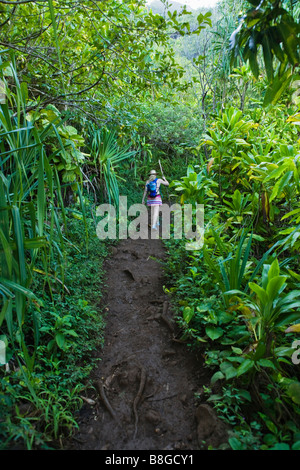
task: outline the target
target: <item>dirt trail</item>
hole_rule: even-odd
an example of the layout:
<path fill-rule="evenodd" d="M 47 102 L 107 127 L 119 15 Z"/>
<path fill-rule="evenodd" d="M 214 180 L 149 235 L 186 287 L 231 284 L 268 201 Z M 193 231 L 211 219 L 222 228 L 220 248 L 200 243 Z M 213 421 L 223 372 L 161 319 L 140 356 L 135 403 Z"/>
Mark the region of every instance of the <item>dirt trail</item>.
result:
<path fill-rule="evenodd" d="M 106 263 L 107 281 L 107 313 L 105 335 L 105 344 L 101 354 L 102 359 L 93 374 L 93 380 L 98 392 L 90 396 L 96 401 L 95 405 L 85 404 L 80 411 L 79 422 L 79 430 L 68 448 L 84 450 L 147 450 L 198 449 L 203 439 L 214 444 L 214 439 L 218 441 L 223 438 L 223 430 L 210 409 L 196 401 L 195 393 L 200 392 L 202 384 L 209 384 L 209 379 L 205 370 L 186 346 L 175 341 L 176 329 L 163 287 L 164 283 L 162 267 L 158 260 L 162 260 L 165 255 L 162 240 L 134 240 L 128 239 L 120 242 Z"/>

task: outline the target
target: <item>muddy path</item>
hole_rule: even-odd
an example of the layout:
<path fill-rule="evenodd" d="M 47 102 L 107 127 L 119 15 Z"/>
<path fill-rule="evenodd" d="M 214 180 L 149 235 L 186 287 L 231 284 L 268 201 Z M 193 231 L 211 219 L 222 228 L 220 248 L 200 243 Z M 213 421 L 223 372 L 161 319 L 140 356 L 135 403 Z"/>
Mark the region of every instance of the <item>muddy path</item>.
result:
<path fill-rule="evenodd" d="M 158 239 L 138 240 L 121 240 L 106 263 L 107 281 L 107 308 L 104 346 L 100 353 L 101 359 L 92 377 L 95 389 L 90 396 L 94 404 L 84 403 L 78 420 L 79 428 L 68 448 L 82 450 L 173 450 L 180 449 L 197 450 L 203 447 L 203 440 L 208 444 L 217 445 L 224 439 L 224 429 L 207 405 L 200 405 L 194 394 L 201 394 L 201 386 L 209 384 L 209 378 L 199 359 L 189 351 L 185 344 L 177 342 L 178 328 L 173 319 L 168 299 L 163 290 L 164 278 L 163 268 L 159 261 L 164 259 L 165 253 L 162 241 Z"/>

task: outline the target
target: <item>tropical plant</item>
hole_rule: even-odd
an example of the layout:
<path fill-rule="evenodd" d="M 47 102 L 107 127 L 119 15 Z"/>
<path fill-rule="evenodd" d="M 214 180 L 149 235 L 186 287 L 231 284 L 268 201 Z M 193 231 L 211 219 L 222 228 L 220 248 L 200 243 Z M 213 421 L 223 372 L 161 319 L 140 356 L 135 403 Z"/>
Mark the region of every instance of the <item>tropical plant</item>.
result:
<path fill-rule="evenodd" d="M 62 183 L 75 183 L 73 188 L 76 188 L 76 182 L 80 180 L 82 175 L 80 169 L 84 164 L 88 156 L 80 150 L 86 144 L 84 139 L 73 126 L 65 124 L 58 126 L 58 123 L 63 121 L 62 115 L 55 106 L 48 104 L 45 108 L 27 112 L 27 120 L 30 121 L 32 120 L 35 127 L 40 133 L 47 127 L 52 126 L 52 133 L 48 137 L 45 143 L 47 151 L 50 155 L 49 163 L 54 163 Z"/>
<path fill-rule="evenodd" d="M 225 200 L 224 198 L 223 203 L 227 205 L 229 210 L 229 213 L 232 217 L 235 222 L 239 224 L 242 223 L 244 216 L 248 215 L 252 216 L 253 214 L 252 204 L 249 201 L 251 195 L 249 194 L 241 193 L 238 189 L 231 195 L 227 195 L 232 201 Z"/>
<path fill-rule="evenodd" d="M 264 264 L 263 266 L 260 285 L 254 282 L 249 282 L 249 287 L 253 294 L 246 294 L 236 290 L 226 293 L 229 295 L 236 294 L 241 296 L 242 307 L 241 309 L 250 326 L 255 338 L 256 346 L 253 348 L 257 357 L 257 350 L 259 349 L 261 357 L 270 355 L 272 351 L 273 334 L 276 330 L 281 329 L 287 325 L 299 320 L 300 316 L 299 310 L 300 304 L 299 298 L 300 290 L 293 290 L 286 294 L 283 293 L 287 286 L 286 281 L 288 276 L 280 274 L 280 269 L 277 257 L 271 264 Z"/>
<path fill-rule="evenodd" d="M 297 3 L 293 0 L 287 3 L 287 8 L 284 8 L 281 0 L 248 0 L 252 7 L 242 16 L 239 25 L 230 38 L 230 45 L 232 52 L 232 65 L 236 62 L 238 57 L 242 56 L 243 60 L 249 62 L 252 72 L 257 80 L 259 76 L 259 50 L 262 49 L 263 60 L 269 85 L 265 92 L 264 101 L 265 105 L 276 102 L 291 83 L 293 79 L 294 71 L 299 62 L 300 42 L 300 27 L 298 22 L 293 16 L 292 11 L 287 11 L 290 6 Z"/>
<path fill-rule="evenodd" d="M 241 289 L 243 284 L 245 288 L 245 276 L 249 268 L 249 260 L 252 241 L 252 235 L 251 233 L 247 241 L 248 232 L 243 231 L 237 246 L 235 244 L 231 245 L 224 242 L 216 231 L 212 229 L 213 237 L 218 251 L 218 255 L 212 256 L 206 245 L 203 248 L 203 254 L 204 260 L 209 269 L 209 271 L 217 282 L 223 294 L 225 305 L 229 307 L 229 302 L 228 291 L 235 289 Z"/>
<path fill-rule="evenodd" d="M 47 155 L 46 146 L 54 132 L 58 135 L 58 129 L 64 122 L 57 116 L 41 129 L 35 122 L 34 115 L 27 117 L 28 97 L 26 84 L 18 81 L 15 58 L 12 54 L 10 62 L 3 63 L 10 69 L 10 80 L 14 79 L 14 86 L 10 87 L 3 73 L 2 80 L 5 87 L 6 100 L 0 105 L 0 138 L 1 152 L 0 175 L 0 256 L 1 260 L 0 273 L 1 278 L 0 283 L 1 302 L 0 327 L 5 320 L 10 340 L 10 346 L 16 353 L 16 359 L 24 361 L 29 375 L 33 370 L 39 338 L 39 313 L 42 303 L 42 296 L 32 291 L 33 280 L 36 275 L 42 276 L 51 293 L 53 281 L 64 289 L 64 244 L 66 240 L 62 232 L 62 223 L 65 217 L 65 212 L 62 200 L 61 187 L 57 169 L 50 164 L 52 155 Z M 34 306 L 31 320 L 33 329 L 34 347 L 29 349 L 26 340 L 28 317 L 28 309 L 30 305 Z M 54 252 L 60 261 L 54 266 L 51 262 Z"/>
<path fill-rule="evenodd" d="M 218 184 L 208 177 L 208 176 L 205 166 L 198 174 L 192 165 L 189 165 L 187 169 L 187 176 L 182 177 L 180 180 L 173 180 L 170 185 L 170 187 L 174 187 L 177 192 L 182 193 L 180 198 L 181 204 L 188 203 L 194 203 L 203 204 L 205 199 L 209 199 L 213 195 L 212 188 L 218 186 Z"/>
<path fill-rule="evenodd" d="M 272 191 L 270 191 L 270 202 L 276 198 L 281 198 L 290 194 L 291 192 L 291 185 L 295 191 L 294 195 L 300 192 L 299 179 L 299 157 L 300 155 L 299 150 L 296 145 L 290 146 L 281 143 L 278 153 L 272 154 L 275 161 L 273 164 L 273 169 L 263 180 L 264 185 L 271 181 L 272 187 Z M 295 198 L 293 197 L 287 198 L 290 200 Z"/>
<path fill-rule="evenodd" d="M 246 141 L 247 135 L 251 128 L 256 127 L 255 123 L 251 120 L 246 120 L 242 119 L 243 112 L 233 107 L 220 111 L 218 118 L 214 122 L 211 129 L 202 137 L 199 149 L 204 144 L 212 148 L 212 167 L 218 162 L 219 196 L 222 201 L 222 171 L 225 172 L 230 173 L 233 166 L 233 157 L 235 157 L 239 150 L 250 146 L 250 144 Z"/>
<path fill-rule="evenodd" d="M 246 98 L 246 94 L 249 86 L 251 83 L 251 72 L 250 67 L 244 64 L 239 68 L 233 68 L 232 73 L 231 72 L 230 77 L 237 79 L 238 83 L 237 88 L 240 98 L 240 110 L 244 112 Z"/>
<path fill-rule="evenodd" d="M 99 165 L 100 183 L 103 188 L 104 186 L 105 193 L 108 198 L 109 203 L 114 203 L 116 207 L 119 207 L 119 193 L 118 180 L 120 177 L 117 172 L 120 162 L 131 158 L 135 155 L 136 151 L 130 149 L 129 147 L 120 149 L 117 142 L 116 133 L 113 131 L 109 131 L 105 130 L 95 130 L 91 137 L 91 154 L 94 159 L 94 164 L 97 168 Z"/>

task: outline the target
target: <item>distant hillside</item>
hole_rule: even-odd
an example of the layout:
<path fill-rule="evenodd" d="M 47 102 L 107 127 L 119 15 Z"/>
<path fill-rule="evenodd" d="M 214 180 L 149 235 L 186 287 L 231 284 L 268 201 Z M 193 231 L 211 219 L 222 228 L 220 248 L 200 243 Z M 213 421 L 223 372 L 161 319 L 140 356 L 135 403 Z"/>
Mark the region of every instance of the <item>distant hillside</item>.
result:
<path fill-rule="evenodd" d="M 163 15 L 165 7 L 164 6 L 161 2 L 160 0 L 153 0 L 147 4 L 147 7 L 152 10 L 154 14 L 158 14 Z M 172 5 L 167 9 L 171 12 L 175 11 L 175 10 L 179 11 L 184 7 L 184 3 L 182 3 L 170 0 L 169 3 Z M 194 11 L 192 7 L 186 6 L 186 10 L 189 11 Z"/>

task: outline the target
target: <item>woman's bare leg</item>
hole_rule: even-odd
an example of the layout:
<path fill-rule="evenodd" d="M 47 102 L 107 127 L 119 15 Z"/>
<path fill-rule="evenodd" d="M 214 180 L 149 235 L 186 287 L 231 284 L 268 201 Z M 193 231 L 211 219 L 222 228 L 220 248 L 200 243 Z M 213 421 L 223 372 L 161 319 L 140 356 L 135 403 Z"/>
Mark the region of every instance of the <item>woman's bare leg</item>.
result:
<path fill-rule="evenodd" d="M 155 205 L 153 206 L 152 207 L 152 228 L 158 228 L 156 227 L 157 225 L 158 218 L 159 212 L 159 205 Z"/>

